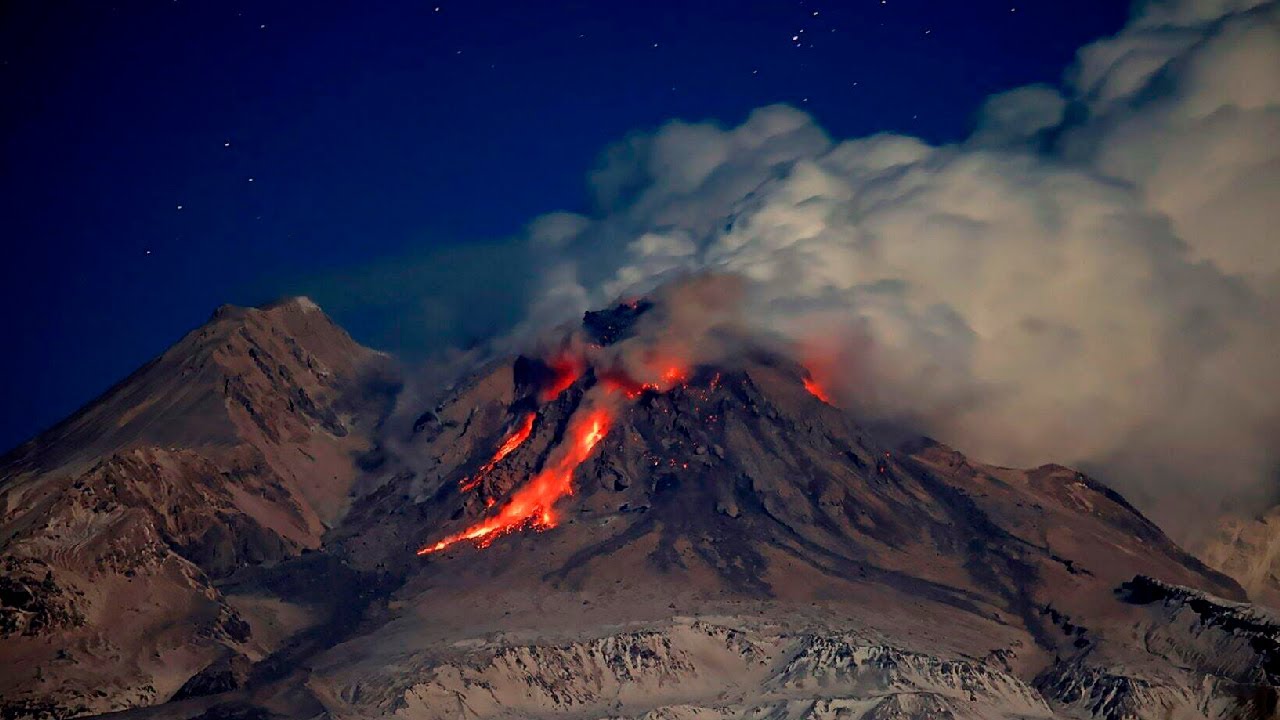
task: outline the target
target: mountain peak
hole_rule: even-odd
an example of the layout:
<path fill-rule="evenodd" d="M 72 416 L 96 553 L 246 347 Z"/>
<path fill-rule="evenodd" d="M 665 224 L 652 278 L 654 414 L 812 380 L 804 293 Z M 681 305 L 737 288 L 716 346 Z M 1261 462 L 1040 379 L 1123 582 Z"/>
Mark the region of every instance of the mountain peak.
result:
<path fill-rule="evenodd" d="M 310 299 L 297 295 L 254 308 L 227 304 L 217 308 L 208 321 L 184 335 L 178 342 L 68 418 L 8 454 L 0 468 L 7 475 L 34 470 L 46 471 L 61 467 L 78 468 L 98 457 L 132 446 L 230 447 L 246 441 L 253 445 L 282 443 L 312 423 L 339 437 L 346 432 L 332 405 L 343 395 L 355 392 L 359 379 L 375 365 L 381 368 L 387 364 L 386 356 L 358 344 Z"/>
<path fill-rule="evenodd" d="M 209 322 L 243 319 L 256 314 L 268 317 L 281 317 L 292 314 L 303 315 L 313 314 L 328 318 L 321 306 L 307 296 L 303 295 L 283 297 L 269 302 L 254 306 L 244 306 L 227 303 L 219 306 L 210 314 Z"/>

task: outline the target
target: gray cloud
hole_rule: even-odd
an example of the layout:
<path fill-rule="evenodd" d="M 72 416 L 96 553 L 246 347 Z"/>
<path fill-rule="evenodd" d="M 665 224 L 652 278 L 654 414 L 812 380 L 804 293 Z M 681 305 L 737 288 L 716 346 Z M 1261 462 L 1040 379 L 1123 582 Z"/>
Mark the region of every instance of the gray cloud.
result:
<path fill-rule="evenodd" d="M 935 147 L 906 136 L 884 135 L 834 142 L 806 114 L 784 105 L 758 109 L 739 127 L 674 121 L 651 133 L 632 135 L 607 151 L 591 178 L 597 209 L 589 217 L 558 212 L 535 221 L 528 239 L 543 262 L 528 326 L 541 326 L 693 272 L 730 273 L 745 279 L 745 319 L 790 338 L 830 377 L 847 408 L 870 419 L 906 423 L 988 461 L 1013 464 L 1068 462 L 1093 467 L 1176 529 L 1205 503 L 1254 502 L 1271 493 L 1280 440 L 1280 385 L 1272 357 L 1280 347 L 1280 243 L 1280 72 L 1280 3 L 1173 2 L 1143 4 L 1123 32 L 1082 49 L 1061 90 L 1035 85 L 994 96 L 981 112 L 973 138 L 959 145 Z"/>

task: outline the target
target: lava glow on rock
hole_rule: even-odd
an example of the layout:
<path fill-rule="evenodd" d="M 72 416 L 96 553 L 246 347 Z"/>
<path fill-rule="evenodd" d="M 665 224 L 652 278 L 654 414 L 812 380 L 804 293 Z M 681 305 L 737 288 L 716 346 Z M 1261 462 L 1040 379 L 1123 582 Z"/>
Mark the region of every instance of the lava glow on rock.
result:
<path fill-rule="evenodd" d="M 544 530 L 555 526 L 557 522 L 553 507 L 557 501 L 573 494 L 572 480 L 574 471 L 588 458 L 595 447 L 608 433 L 614 419 L 612 411 L 604 406 L 576 413 L 570 422 L 566 442 L 562 444 L 558 457 L 526 484 L 514 492 L 507 503 L 494 515 L 457 534 L 445 538 L 418 551 L 421 556 L 444 549 L 461 540 L 472 540 L 480 548 L 486 547 L 502 535 L 526 528 Z"/>
<path fill-rule="evenodd" d="M 590 455 L 597 443 L 607 435 L 615 417 L 618 394 L 627 400 L 635 400 L 646 392 L 664 392 L 689 380 L 690 372 L 685 364 L 668 358 L 650 357 L 647 362 L 649 381 L 637 381 L 622 370 L 600 371 L 598 379 L 607 396 L 615 398 L 577 411 L 570 420 L 566 436 L 549 465 L 513 493 L 497 512 L 466 529 L 419 550 L 419 556 L 445 549 L 460 540 L 470 540 L 482 549 L 504 535 L 523 529 L 545 530 L 556 526 L 555 503 L 573 493 L 572 481 L 574 472 Z M 530 412 L 505 440 L 492 457 L 475 475 L 462 481 L 461 490 L 473 490 L 497 464 L 520 446 L 530 436 L 536 414 Z M 586 363 L 567 355 L 548 363 L 555 374 L 539 395 L 545 401 L 555 398 L 575 382 L 584 372 Z M 493 498 L 486 498 L 486 508 L 497 505 Z"/>
<path fill-rule="evenodd" d="M 541 392 L 541 398 L 544 402 L 553 399 L 569 387 L 579 378 L 583 371 L 582 363 L 569 355 L 563 355 L 548 364 L 554 374 L 552 380 Z"/>
<path fill-rule="evenodd" d="M 812 377 L 806 376 L 803 380 L 804 387 L 808 392 L 823 402 L 829 405 L 833 404 L 827 391 Z"/>
<path fill-rule="evenodd" d="M 476 488 L 499 462 L 516 449 L 530 436 L 536 416 L 532 411 L 523 417 L 519 426 L 505 439 L 492 458 L 472 476 L 461 481 L 461 491 L 466 492 Z"/>

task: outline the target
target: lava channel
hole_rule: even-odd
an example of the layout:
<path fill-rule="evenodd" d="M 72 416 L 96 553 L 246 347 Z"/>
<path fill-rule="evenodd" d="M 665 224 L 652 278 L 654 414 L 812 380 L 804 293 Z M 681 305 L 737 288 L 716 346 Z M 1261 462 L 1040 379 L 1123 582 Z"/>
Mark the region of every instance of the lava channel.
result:
<path fill-rule="evenodd" d="M 808 392 L 823 402 L 829 405 L 833 405 L 829 395 L 825 388 L 809 375 L 803 378 L 804 386 Z"/>
<path fill-rule="evenodd" d="M 536 416 L 535 413 L 530 412 L 523 417 L 520 424 L 503 442 L 490 460 L 477 471 L 473 476 L 463 479 L 460 484 L 461 491 L 467 492 L 478 486 L 482 481 L 496 466 L 503 459 L 516 449 L 530 436 Z"/>
<path fill-rule="evenodd" d="M 594 409 L 571 421 L 568 433 L 568 441 L 561 445 L 562 451 L 550 467 L 545 468 L 528 483 L 513 493 L 509 501 L 494 515 L 458 533 L 418 550 L 418 556 L 442 550 L 459 541 L 465 540 L 474 541 L 477 547 L 484 548 L 503 535 L 525 528 L 544 530 L 557 526 L 553 506 L 559 500 L 573 494 L 572 479 L 574 471 L 589 457 L 594 448 L 608 433 L 614 418 L 608 409 L 602 407 Z"/>

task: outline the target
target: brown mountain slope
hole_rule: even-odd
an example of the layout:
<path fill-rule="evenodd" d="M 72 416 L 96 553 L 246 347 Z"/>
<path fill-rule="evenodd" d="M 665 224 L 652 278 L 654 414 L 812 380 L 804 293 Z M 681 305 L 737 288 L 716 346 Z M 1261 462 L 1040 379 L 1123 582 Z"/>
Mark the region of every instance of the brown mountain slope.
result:
<path fill-rule="evenodd" d="M 0 631 L 2 635 L 0 694 L 7 712 L 45 707 L 57 712 L 107 710 L 164 700 L 215 657 L 267 652 L 235 606 L 211 582 L 243 566 L 275 562 L 319 545 L 323 532 L 345 512 L 349 487 L 358 472 L 354 458 L 369 447 L 368 436 L 386 406 L 386 359 L 357 344 L 306 298 L 297 298 L 260 309 L 220 308 L 210 321 L 66 421 L 9 453 L 0 464 Z"/>

